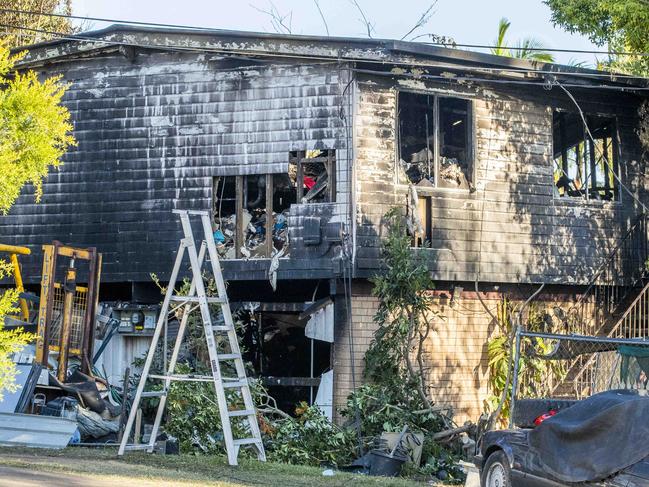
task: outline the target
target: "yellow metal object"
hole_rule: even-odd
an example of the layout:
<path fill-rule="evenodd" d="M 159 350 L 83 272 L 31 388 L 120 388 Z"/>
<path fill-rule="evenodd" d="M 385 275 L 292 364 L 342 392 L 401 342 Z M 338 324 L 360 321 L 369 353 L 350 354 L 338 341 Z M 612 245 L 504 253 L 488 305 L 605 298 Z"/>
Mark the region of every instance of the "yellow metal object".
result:
<path fill-rule="evenodd" d="M 50 352 L 57 355 L 56 360 L 58 364 L 57 373 L 59 380 L 65 381 L 70 357 L 77 357 L 81 362 L 81 368 L 84 373 L 91 373 L 92 366 L 90 359 L 94 342 L 94 318 L 98 296 L 101 256 L 94 248 L 82 249 L 66 246 L 56 241 L 51 245 L 43 245 L 43 269 L 37 334 L 36 361 L 47 366 Z M 88 286 L 76 286 L 77 268 L 81 260 L 88 266 Z M 65 268 L 65 273 L 61 275 L 63 259 L 68 259 Z"/>
<path fill-rule="evenodd" d="M 52 291 L 55 259 L 54 258 L 54 245 L 43 245 L 43 262 L 41 282 L 41 291 L 39 305 L 39 313 L 37 330 L 36 359 L 37 363 L 45 363 L 46 359 L 45 354 L 45 347 L 47 338 L 46 333 L 47 329 L 46 322 L 47 313 L 50 297 L 54 297 Z"/>
<path fill-rule="evenodd" d="M 15 246 L 3 244 L 0 244 L 0 252 L 6 253 L 10 254 L 10 260 L 16 288 L 19 293 L 24 292 L 24 287 L 18 258 L 18 255 L 30 255 L 31 253 L 30 249 L 26 247 Z M 20 311 L 20 317 L 22 321 L 29 322 L 29 310 L 27 302 L 24 298 L 19 299 Z"/>

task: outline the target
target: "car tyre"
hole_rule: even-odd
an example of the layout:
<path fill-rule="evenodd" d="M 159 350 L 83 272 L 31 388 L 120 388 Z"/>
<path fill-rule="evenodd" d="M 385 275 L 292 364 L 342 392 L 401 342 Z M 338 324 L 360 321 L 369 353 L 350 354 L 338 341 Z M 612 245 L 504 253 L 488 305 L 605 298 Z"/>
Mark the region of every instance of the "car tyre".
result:
<path fill-rule="evenodd" d="M 482 470 L 481 487 L 511 487 L 511 469 L 509 460 L 503 451 L 498 451 L 493 453 L 488 457 Z"/>

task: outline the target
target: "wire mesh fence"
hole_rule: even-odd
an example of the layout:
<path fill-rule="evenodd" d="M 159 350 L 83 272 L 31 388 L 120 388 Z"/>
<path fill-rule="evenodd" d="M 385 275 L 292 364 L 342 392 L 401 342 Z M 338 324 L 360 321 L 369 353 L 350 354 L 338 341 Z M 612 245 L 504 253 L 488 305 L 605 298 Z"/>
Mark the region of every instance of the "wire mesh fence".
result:
<path fill-rule="evenodd" d="M 515 399 L 553 398 L 564 399 L 581 399 L 600 392 L 617 389 L 649 390 L 649 339 L 634 338 L 601 337 L 581 335 L 567 335 L 521 331 L 519 342 L 519 359 L 517 363 L 515 377 Z"/>

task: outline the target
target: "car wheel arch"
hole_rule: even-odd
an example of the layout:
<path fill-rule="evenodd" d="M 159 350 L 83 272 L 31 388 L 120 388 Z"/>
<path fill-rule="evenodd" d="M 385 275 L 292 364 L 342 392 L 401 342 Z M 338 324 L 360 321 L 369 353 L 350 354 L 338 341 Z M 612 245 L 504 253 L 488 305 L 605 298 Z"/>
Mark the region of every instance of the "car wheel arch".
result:
<path fill-rule="evenodd" d="M 508 445 L 499 443 L 489 446 L 485 452 L 483 462 L 487 463 L 486 462 L 491 455 L 496 452 L 500 451 L 504 452 L 506 456 L 509 463 L 509 467 L 512 468 L 514 467 L 514 457 L 512 449 Z"/>

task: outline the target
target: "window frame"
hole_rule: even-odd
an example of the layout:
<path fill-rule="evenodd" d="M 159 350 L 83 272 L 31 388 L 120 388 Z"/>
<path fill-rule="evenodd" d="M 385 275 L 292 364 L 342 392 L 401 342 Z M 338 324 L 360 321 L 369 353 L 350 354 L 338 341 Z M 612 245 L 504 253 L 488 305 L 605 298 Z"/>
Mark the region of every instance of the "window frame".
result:
<path fill-rule="evenodd" d="M 554 152 L 554 120 L 555 114 L 575 114 L 579 117 L 579 113 L 568 109 L 552 107 L 551 118 L 552 125 L 551 148 L 552 183 L 553 189 L 552 193 L 554 202 L 573 204 L 587 203 L 591 205 L 618 205 L 623 203 L 622 178 L 622 151 L 618 118 L 616 114 L 595 112 L 583 113 L 589 128 L 593 126 L 592 119 L 601 118 L 612 120 L 612 128 L 611 133 L 613 161 L 613 174 L 614 187 L 610 188 L 614 195 L 612 199 L 593 198 L 590 194 L 593 180 L 597 176 L 593 168 L 597 165 L 595 145 L 588 135 L 582 121 L 582 139 L 588 146 L 589 161 L 586 167 L 589 171 L 583 196 L 559 196 L 554 178 L 556 169 Z M 568 150 L 564 148 L 560 156 L 563 163 L 562 171 L 565 171 L 565 162 Z"/>
<path fill-rule="evenodd" d="M 477 136 L 475 110 L 475 98 L 467 94 L 454 93 L 438 90 L 419 90 L 395 88 L 395 113 L 394 117 L 395 125 L 395 178 L 397 186 L 409 186 L 412 182 L 400 180 L 401 141 L 399 97 L 400 93 L 408 93 L 418 95 L 433 96 L 434 151 L 434 186 L 416 186 L 418 193 L 427 194 L 447 191 L 469 193 L 477 186 Z M 470 166 L 469 177 L 469 188 L 451 187 L 445 187 L 439 186 L 440 131 L 439 116 L 439 98 L 451 98 L 464 100 L 468 102 L 467 125 L 467 146 L 468 162 Z"/>
<path fill-rule="evenodd" d="M 240 223 L 243 221 L 244 200 L 244 193 L 246 186 L 246 178 L 250 176 L 265 177 L 266 182 L 266 186 L 264 198 L 266 203 L 265 220 L 266 229 L 272 228 L 273 222 L 273 210 L 272 206 L 273 198 L 273 179 L 274 173 L 261 173 L 259 174 L 241 175 L 229 176 L 234 177 L 235 189 L 235 219 L 236 223 L 234 232 L 235 260 L 244 258 L 240 248 L 244 245 L 245 237 L 245 230 Z M 270 237 L 267 231 L 264 245 L 265 255 L 260 258 L 270 259 L 273 251 L 273 239 L 271 230 Z M 214 197 L 217 187 L 219 178 L 229 177 L 227 176 L 212 176 L 212 205 L 214 205 Z M 212 219 L 214 222 L 214 215 Z"/>
<path fill-rule="evenodd" d="M 310 158 L 306 157 L 307 150 L 298 150 L 289 152 L 289 164 L 295 162 L 297 168 L 296 181 L 297 199 L 297 204 L 319 204 L 336 203 L 336 149 L 321 149 L 321 152 L 326 152 L 325 156 Z M 304 196 L 304 176 L 303 165 L 309 163 L 323 163 L 328 174 L 327 197 L 327 201 L 315 202 L 309 202 L 303 203 L 302 199 Z"/>

